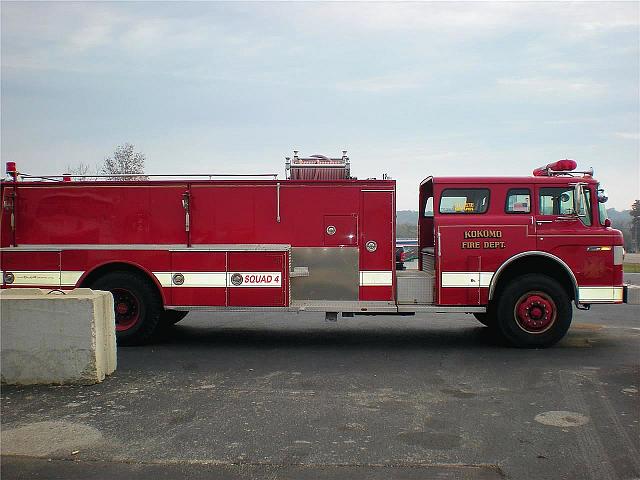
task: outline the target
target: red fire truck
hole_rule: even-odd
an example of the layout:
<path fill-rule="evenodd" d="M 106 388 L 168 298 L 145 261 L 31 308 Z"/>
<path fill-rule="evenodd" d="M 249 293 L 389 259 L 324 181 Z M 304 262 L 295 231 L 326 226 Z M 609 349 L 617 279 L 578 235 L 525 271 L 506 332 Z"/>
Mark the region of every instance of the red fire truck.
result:
<path fill-rule="evenodd" d="M 574 160 L 562 160 L 535 170 L 532 177 L 428 177 L 419 184 L 418 270 L 395 271 L 395 182 L 387 178 L 359 180 L 349 176 L 349 158 L 301 157 L 296 153 L 286 161 L 286 179 L 195 177 L 159 179 L 155 176 L 119 177 L 91 181 L 70 175 L 42 178 L 19 173 L 13 162 L 7 165 L 8 180 L 2 182 L 1 251 L 2 287 L 35 287 L 57 289 L 84 287 L 112 291 L 119 343 L 147 343 L 161 326 L 177 322 L 190 311 L 323 311 L 329 320 L 356 314 L 408 315 L 423 312 L 469 312 L 515 346 L 550 347 L 566 334 L 572 318 L 572 301 L 579 310 L 596 303 L 623 303 L 625 299 L 622 266 L 624 252 L 621 232 L 611 228 L 604 206 L 605 196 L 591 172 L 577 172 Z"/>

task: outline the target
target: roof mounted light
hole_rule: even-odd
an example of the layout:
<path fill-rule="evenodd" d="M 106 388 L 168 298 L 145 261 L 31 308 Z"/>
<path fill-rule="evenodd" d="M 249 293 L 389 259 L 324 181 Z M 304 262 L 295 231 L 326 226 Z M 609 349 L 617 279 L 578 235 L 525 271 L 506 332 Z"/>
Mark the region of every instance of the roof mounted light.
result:
<path fill-rule="evenodd" d="M 551 176 L 555 172 L 570 172 L 574 170 L 577 166 L 577 161 L 569 159 L 564 159 L 548 164 L 545 166 L 537 168 L 533 171 L 533 176 Z"/>
<path fill-rule="evenodd" d="M 16 163 L 11 161 L 7 161 L 9 162 L 6 162 L 6 174 L 14 180 L 14 181 L 17 180 L 18 173 L 17 170 Z"/>

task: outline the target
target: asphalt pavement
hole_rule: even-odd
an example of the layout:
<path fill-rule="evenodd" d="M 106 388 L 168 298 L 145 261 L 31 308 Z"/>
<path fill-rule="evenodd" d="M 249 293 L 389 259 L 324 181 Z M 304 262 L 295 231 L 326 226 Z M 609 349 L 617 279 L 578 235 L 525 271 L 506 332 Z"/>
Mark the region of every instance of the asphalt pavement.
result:
<path fill-rule="evenodd" d="M 574 322 L 566 338 L 552 349 L 518 350 L 495 342 L 489 332 L 470 315 L 431 315 L 340 318 L 337 324 L 325 323 L 321 314 L 190 314 L 172 329 L 163 341 L 151 346 L 119 348 L 117 372 L 101 384 L 92 386 L 2 387 L 2 478 L 101 479 L 135 478 L 342 479 L 422 478 L 485 479 L 631 479 L 640 477 L 640 306 L 595 306 L 589 311 L 574 311 Z"/>

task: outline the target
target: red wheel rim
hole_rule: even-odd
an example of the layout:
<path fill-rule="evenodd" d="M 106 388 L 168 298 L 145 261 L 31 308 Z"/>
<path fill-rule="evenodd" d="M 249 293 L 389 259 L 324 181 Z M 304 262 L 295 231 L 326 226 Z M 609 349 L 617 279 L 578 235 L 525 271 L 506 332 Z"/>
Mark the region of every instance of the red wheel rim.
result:
<path fill-rule="evenodd" d="M 125 331 L 130 329 L 136 325 L 140 320 L 140 303 L 133 293 L 125 289 L 118 288 L 111 290 L 114 300 L 115 317 L 116 331 Z"/>
<path fill-rule="evenodd" d="M 555 303 L 551 297 L 543 292 L 536 291 L 534 292 L 529 292 L 521 297 L 516 303 L 514 310 L 514 315 L 517 325 L 523 330 L 528 333 L 535 334 L 540 334 L 548 330 L 555 322 L 557 315 L 557 311 Z"/>

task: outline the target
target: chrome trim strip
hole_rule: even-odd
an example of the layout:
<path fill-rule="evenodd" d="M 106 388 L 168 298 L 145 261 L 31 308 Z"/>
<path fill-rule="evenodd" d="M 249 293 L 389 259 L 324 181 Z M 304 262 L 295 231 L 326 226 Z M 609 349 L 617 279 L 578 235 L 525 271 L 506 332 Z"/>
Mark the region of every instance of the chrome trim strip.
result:
<path fill-rule="evenodd" d="M 26 244 L 24 245 L 5 247 L 0 248 L 0 251 L 5 252 L 32 251 L 52 251 L 75 250 L 162 250 L 186 252 L 201 251 L 289 251 L 291 246 L 287 244 L 203 244 L 187 247 L 186 244 L 76 244 L 42 245 Z"/>
<path fill-rule="evenodd" d="M 296 307 L 301 311 L 319 311 L 324 312 L 328 311 L 347 312 L 397 312 L 397 307 L 394 302 L 380 301 L 351 301 L 347 300 L 341 301 L 305 300 L 291 301 L 291 307 Z"/>
<path fill-rule="evenodd" d="M 17 246 L 0 248 L 0 251 L 6 252 L 19 251 L 51 251 L 74 250 L 167 250 L 174 248 L 186 247 L 186 245 L 178 244 L 168 244 L 164 245 L 156 244 L 111 244 L 107 245 L 103 244 L 67 244 L 45 245 L 26 244 Z"/>
<path fill-rule="evenodd" d="M 232 312 L 230 313 L 239 312 L 290 312 L 294 313 L 299 311 L 299 309 L 290 307 L 255 307 L 233 306 L 201 306 L 165 306 L 164 308 L 168 310 L 187 311 L 214 312 Z"/>
<path fill-rule="evenodd" d="M 59 253 L 64 249 L 53 247 L 48 247 L 38 248 L 36 247 L 24 248 L 22 246 L 18 247 L 1 247 L 0 252 L 23 251 L 28 251 L 51 252 L 55 252 Z"/>
<path fill-rule="evenodd" d="M 508 259 L 498 268 L 493 276 L 489 289 L 489 295 L 488 299 L 492 301 L 495 291 L 496 285 L 503 270 L 510 264 L 517 259 L 527 256 L 538 255 L 546 257 L 556 261 L 569 273 L 573 285 L 574 291 L 575 302 L 578 303 L 579 299 L 577 281 L 574 274 L 568 265 L 558 257 L 549 253 L 541 251 L 529 251 L 527 252 L 522 252 L 513 256 Z"/>
<path fill-rule="evenodd" d="M 398 312 L 433 313 L 482 313 L 486 312 L 486 307 L 482 306 L 448 306 L 426 305 L 398 305 Z"/>
<path fill-rule="evenodd" d="M 274 311 L 297 312 L 325 312 L 329 311 L 346 312 L 351 312 L 392 313 L 397 313 L 397 308 L 394 303 L 379 301 L 366 301 L 362 302 L 356 301 L 300 301 L 292 303 L 289 307 L 259 307 L 237 306 L 165 306 L 165 309 L 187 311 L 209 311 L 220 312 L 224 311 L 235 312 L 270 312 Z"/>
<path fill-rule="evenodd" d="M 291 245 L 287 244 L 197 244 L 190 247 L 169 248 L 170 251 L 186 252 L 203 251 L 201 252 L 210 251 L 283 251 L 287 252 L 291 250 Z"/>

